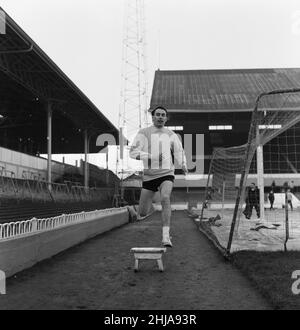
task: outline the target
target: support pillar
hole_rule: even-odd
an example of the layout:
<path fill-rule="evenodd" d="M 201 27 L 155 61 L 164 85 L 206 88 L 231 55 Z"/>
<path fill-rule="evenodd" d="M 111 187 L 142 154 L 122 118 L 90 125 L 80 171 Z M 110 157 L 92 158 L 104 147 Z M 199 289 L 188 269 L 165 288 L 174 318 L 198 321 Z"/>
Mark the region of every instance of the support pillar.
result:
<path fill-rule="evenodd" d="M 123 127 L 120 127 L 119 135 L 120 153 L 120 158 L 122 166 L 121 181 L 121 193 L 120 191 L 121 197 L 121 201 L 123 207 L 124 195 L 124 187 L 123 183 L 124 179 L 124 140 L 123 131 Z"/>
<path fill-rule="evenodd" d="M 257 170 L 258 186 L 260 193 L 260 218 L 263 222 L 265 219 L 264 198 L 264 177 L 263 150 L 263 146 L 260 144 L 257 149 Z"/>
<path fill-rule="evenodd" d="M 106 159 L 106 184 L 108 188 L 109 182 L 109 173 L 108 158 L 108 154 L 109 150 L 107 146 Z"/>
<path fill-rule="evenodd" d="M 52 184 L 51 186 L 52 178 L 52 132 L 52 120 L 53 114 L 52 105 L 49 101 L 47 104 L 47 152 L 48 156 L 47 165 L 47 174 L 48 188 L 50 192 L 52 189 Z"/>
<path fill-rule="evenodd" d="M 84 152 L 85 156 L 84 167 L 84 184 L 86 191 L 88 190 L 89 186 L 89 177 L 88 160 L 89 146 L 89 142 L 88 131 L 86 128 L 84 131 Z"/>

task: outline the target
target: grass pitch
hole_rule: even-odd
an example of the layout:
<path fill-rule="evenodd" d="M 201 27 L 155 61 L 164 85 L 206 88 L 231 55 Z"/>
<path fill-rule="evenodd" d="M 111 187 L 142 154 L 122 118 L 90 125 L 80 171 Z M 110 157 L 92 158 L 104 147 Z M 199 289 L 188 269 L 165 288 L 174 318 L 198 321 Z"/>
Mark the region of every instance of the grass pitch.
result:
<path fill-rule="evenodd" d="M 259 291 L 270 303 L 274 309 L 283 310 L 300 310 L 300 295 L 295 295 L 292 291 L 292 286 L 296 280 L 292 278 L 292 273 L 296 270 L 300 270 L 300 252 L 296 251 L 284 252 L 269 252 L 247 251 L 239 251 L 233 255 L 233 263 L 256 287 Z M 300 285 L 297 286 L 300 290 Z"/>

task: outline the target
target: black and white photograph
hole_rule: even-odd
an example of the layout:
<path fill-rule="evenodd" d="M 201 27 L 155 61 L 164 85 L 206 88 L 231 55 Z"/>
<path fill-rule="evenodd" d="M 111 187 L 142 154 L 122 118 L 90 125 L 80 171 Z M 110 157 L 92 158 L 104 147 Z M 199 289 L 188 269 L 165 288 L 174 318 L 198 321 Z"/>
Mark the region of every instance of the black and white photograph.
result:
<path fill-rule="evenodd" d="M 101 312 L 98 324 L 104 327 L 134 328 L 155 327 L 199 328 L 202 321 L 199 311 L 207 310 L 300 310 L 300 1 L 294 0 L 0 0 L 0 310 L 96 310 Z"/>

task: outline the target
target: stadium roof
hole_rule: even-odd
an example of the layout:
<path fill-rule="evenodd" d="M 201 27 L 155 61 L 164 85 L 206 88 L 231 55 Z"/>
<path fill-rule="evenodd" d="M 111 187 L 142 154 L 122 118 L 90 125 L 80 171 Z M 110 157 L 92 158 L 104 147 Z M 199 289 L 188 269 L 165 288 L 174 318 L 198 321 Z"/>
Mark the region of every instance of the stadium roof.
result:
<path fill-rule="evenodd" d="M 287 68 L 283 69 L 247 69 L 225 70 L 198 70 L 176 71 L 156 71 L 155 76 L 150 107 L 152 109 L 160 105 L 164 106 L 171 112 L 211 112 L 252 111 L 254 107 L 256 98 L 261 93 L 279 89 L 300 88 L 300 68 Z"/>
<path fill-rule="evenodd" d="M 43 104 L 51 101 L 54 109 L 61 113 L 63 117 L 67 117 L 78 129 L 101 130 L 107 132 L 117 133 L 117 129 L 99 110 L 88 98 L 44 52 L 39 47 L 14 21 L 10 16 L 6 14 L 6 33 L 0 35 L 0 114 L 5 116 L 5 108 L 13 103 L 20 102 L 23 104 L 34 101 L 38 101 Z M 14 111 L 10 111 L 11 116 Z"/>

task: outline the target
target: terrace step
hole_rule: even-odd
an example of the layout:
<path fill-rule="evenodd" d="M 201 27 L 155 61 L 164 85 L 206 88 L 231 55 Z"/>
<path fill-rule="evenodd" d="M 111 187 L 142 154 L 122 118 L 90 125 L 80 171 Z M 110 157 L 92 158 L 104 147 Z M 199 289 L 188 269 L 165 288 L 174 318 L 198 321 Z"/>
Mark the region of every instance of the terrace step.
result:
<path fill-rule="evenodd" d="M 28 220 L 34 218 L 45 218 L 57 216 L 63 214 L 78 213 L 84 211 L 92 211 L 96 209 L 100 209 L 111 208 L 111 201 L 93 202 L 64 203 L 52 203 L 54 202 L 42 203 L 24 202 L 22 201 L 18 203 L 14 200 L 9 203 L 8 201 L 0 206 L 0 223 L 20 221 Z"/>

